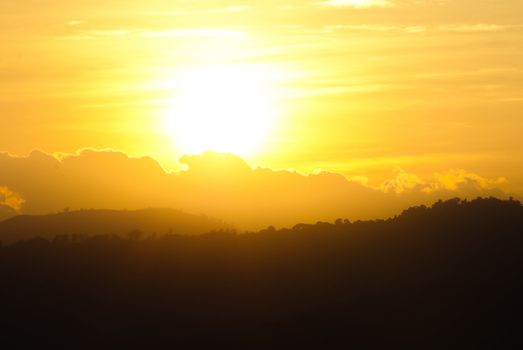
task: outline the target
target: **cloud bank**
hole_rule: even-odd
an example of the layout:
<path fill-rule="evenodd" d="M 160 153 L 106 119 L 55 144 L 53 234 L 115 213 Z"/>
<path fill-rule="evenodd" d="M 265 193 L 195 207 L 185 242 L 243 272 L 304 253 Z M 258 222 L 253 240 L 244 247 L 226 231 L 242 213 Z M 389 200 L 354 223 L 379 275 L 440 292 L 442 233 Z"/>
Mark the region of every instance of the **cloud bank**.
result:
<path fill-rule="evenodd" d="M 169 207 L 193 213 L 210 215 L 234 224 L 240 229 L 259 229 L 269 225 L 291 226 L 299 222 L 331 221 L 337 218 L 360 219 L 382 218 L 397 214 L 405 207 L 422 204 L 429 204 L 437 200 L 455 197 L 470 198 L 481 196 L 509 197 L 502 189 L 505 179 L 489 179 L 458 169 L 436 174 L 427 181 L 398 167 L 395 177 L 384 182 L 378 187 L 369 186 L 360 178 L 347 178 L 339 174 L 327 172 L 305 175 L 290 171 L 251 167 L 240 158 L 233 155 L 208 152 L 203 154 L 181 157 L 180 162 L 186 166 L 187 170 L 168 174 L 153 158 L 132 158 L 121 152 L 91 150 L 87 149 L 74 154 L 56 156 L 36 151 L 25 157 L 18 157 L 5 153 L 0 155 L 0 212 L 3 217 L 17 213 L 40 214 L 61 211 L 65 208 L 76 209 L 86 208 L 137 209 L 148 207 Z"/>

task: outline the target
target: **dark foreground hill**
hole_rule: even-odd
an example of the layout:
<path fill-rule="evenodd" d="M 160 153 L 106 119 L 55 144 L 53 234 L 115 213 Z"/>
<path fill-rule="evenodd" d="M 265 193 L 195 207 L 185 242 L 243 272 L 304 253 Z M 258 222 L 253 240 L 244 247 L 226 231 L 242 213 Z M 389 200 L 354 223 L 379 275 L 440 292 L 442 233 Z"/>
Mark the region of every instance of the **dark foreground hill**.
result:
<path fill-rule="evenodd" d="M 207 233 L 213 230 L 226 229 L 231 227 L 222 222 L 203 216 L 198 216 L 171 209 L 145 209 L 136 211 L 98 210 L 85 210 L 60 213 L 56 214 L 35 216 L 25 215 L 16 216 L 0 223 L 0 241 L 6 244 L 38 237 L 52 239 L 56 236 L 70 235 L 79 238 L 86 236 L 105 235 L 132 236 L 136 238 L 143 236 L 171 234 L 183 234 L 190 235 Z"/>
<path fill-rule="evenodd" d="M 163 236 L 156 239 L 134 240 L 107 236 L 74 241 L 65 238 L 51 242 L 40 238 L 0 248 L 0 331 L 4 343 L 14 340 L 22 348 L 29 343 L 65 348 L 113 349 L 128 348 L 298 349 L 303 348 L 328 349 L 521 349 L 523 345 L 521 330 L 523 295 L 523 208 L 519 202 L 482 199 L 469 202 L 456 200 L 436 203 L 432 208 L 412 208 L 391 220 L 350 223 L 341 219 L 334 224 L 299 225 L 287 230 L 270 229 L 250 234 L 214 233 L 201 236 Z"/>

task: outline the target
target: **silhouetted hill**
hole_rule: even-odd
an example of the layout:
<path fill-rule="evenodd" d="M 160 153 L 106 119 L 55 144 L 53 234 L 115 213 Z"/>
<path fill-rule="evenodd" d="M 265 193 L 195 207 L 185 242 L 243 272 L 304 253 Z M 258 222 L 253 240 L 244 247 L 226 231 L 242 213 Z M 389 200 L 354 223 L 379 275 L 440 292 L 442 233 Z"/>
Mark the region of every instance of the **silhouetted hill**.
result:
<path fill-rule="evenodd" d="M 104 235 L 116 235 L 123 236 L 128 234 L 137 238 L 142 235 L 146 236 L 170 234 L 201 234 L 220 229 L 230 229 L 231 227 L 217 220 L 202 216 L 198 216 L 171 209 L 145 209 L 133 211 L 101 210 L 85 210 L 38 216 L 21 215 L 10 218 L 0 223 L 0 241 L 7 244 L 37 237 L 52 239 L 56 236 L 69 235 L 83 236 Z"/>
<path fill-rule="evenodd" d="M 16 213 L 12 208 L 5 205 L 0 204 L 0 222 L 7 219 L 12 217 L 16 215 Z"/>
<path fill-rule="evenodd" d="M 521 349 L 523 345 L 521 334 L 523 257 L 523 209 L 520 203 L 489 198 L 466 202 L 458 200 L 439 202 L 430 208 L 416 206 L 389 220 L 350 222 L 338 219 L 335 223 L 300 224 L 290 229 L 268 229 L 255 233 L 241 235 L 219 232 L 196 236 L 167 235 L 140 240 L 105 235 L 77 241 L 65 238 L 52 241 L 35 239 L 0 248 L 1 301 L 0 326 L 3 343 L 15 338 L 19 347 L 34 342 L 41 347 L 98 349 L 139 348 L 315 349 Z"/>

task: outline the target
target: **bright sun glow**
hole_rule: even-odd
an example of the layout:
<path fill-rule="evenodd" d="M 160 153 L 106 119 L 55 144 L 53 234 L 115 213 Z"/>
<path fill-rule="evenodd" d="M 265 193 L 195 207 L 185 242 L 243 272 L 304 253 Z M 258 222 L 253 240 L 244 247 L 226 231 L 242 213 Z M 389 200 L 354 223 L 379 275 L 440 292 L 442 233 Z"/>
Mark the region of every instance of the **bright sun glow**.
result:
<path fill-rule="evenodd" d="M 267 73 L 262 68 L 249 65 L 223 65 L 219 66 L 207 66 L 188 69 L 179 76 L 174 83 L 175 89 L 175 96 L 170 107 L 166 110 L 165 117 L 167 131 L 178 149 L 185 153 L 198 153 L 208 150 L 246 155 L 252 154 L 258 150 L 266 140 L 274 120 L 276 111 Z"/>

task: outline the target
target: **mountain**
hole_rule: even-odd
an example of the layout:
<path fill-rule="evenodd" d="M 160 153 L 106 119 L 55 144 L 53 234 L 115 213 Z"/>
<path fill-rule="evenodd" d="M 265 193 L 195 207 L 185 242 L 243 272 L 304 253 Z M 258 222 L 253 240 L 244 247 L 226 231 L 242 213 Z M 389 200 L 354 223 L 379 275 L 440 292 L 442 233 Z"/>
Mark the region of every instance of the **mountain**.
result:
<path fill-rule="evenodd" d="M 97 210 L 93 209 L 58 213 L 59 214 L 41 215 L 37 216 L 25 215 L 16 216 L 0 222 L 0 241 L 7 244 L 22 240 L 31 239 L 37 237 L 52 239 L 57 236 L 68 235 L 90 236 L 103 235 L 134 236 L 174 234 L 189 235 L 202 234 L 210 231 L 224 229 L 232 229 L 232 227 L 218 220 L 203 216 L 193 215 L 171 209 L 147 209 L 131 211 L 103 210 Z"/>

